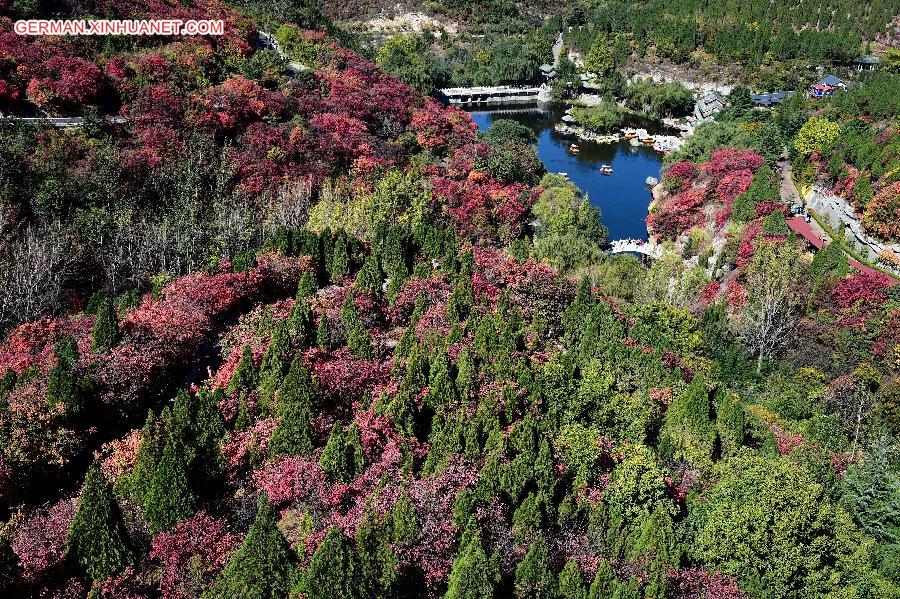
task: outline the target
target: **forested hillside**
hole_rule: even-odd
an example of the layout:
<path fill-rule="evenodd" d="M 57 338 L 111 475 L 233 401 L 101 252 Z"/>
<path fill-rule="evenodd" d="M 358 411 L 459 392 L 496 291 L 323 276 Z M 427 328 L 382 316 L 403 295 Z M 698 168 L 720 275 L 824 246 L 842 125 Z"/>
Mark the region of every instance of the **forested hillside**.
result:
<path fill-rule="evenodd" d="M 227 32 L 222 38 L 24 38 L 10 33 L 11 18 L 51 14 L 57 7 L 7 4 L 0 22 L 0 110 L 6 115 L 84 116 L 81 126 L 62 128 L 10 119 L 0 126 L 0 595 L 15 597 L 117 599 L 398 597 L 595 599 L 900 598 L 900 286 L 887 276 L 854 271 L 837 242 L 813 254 L 787 227 L 775 169 L 783 153 L 823 180 L 822 161 L 867 175 L 875 198 L 896 186 L 897 104 L 863 92 L 814 107 L 799 100 L 774 112 L 753 110 L 738 92 L 721 118 L 700 128 L 667 168 L 649 224 L 664 250 L 652 265 L 606 254 L 602 215 L 575 186 L 539 163 L 532 131 L 503 120 L 481 135 L 469 115 L 420 94 L 312 26 L 322 18 L 302 5 L 228 7 L 213 0 L 183 2 L 100 0 L 65 13 L 224 18 Z M 259 43 L 257 19 L 271 26 L 294 67 Z M 855 136 L 845 144 L 812 133 L 824 119 Z M 882 89 L 896 89 L 896 75 L 885 75 Z"/>
<path fill-rule="evenodd" d="M 450 0 L 441 2 L 403 3 L 337 2 L 323 8 L 338 22 L 353 27 L 359 44 L 381 67 L 427 93 L 433 88 L 543 81 L 539 66 L 554 63 L 551 47 L 558 33 L 563 31 L 565 48 L 586 59 L 594 45 L 611 54 L 611 68 L 623 74 L 672 63 L 695 69 L 728 72 L 730 78 L 741 78 L 764 91 L 801 88 L 815 77 L 815 67 L 844 68 L 857 56 L 897 46 L 900 8 L 897 0 L 856 3 L 843 0 L 755 2 L 744 0 L 715 3 L 695 0 L 633 2 L 628 0 L 524 3 L 477 0 Z M 415 30 L 372 31 L 370 17 L 408 14 L 412 11 L 421 11 L 442 20 L 422 25 Z M 600 93 L 620 96 L 622 83 L 606 83 Z M 568 77 L 566 60 L 556 69 L 560 78 Z"/>
<path fill-rule="evenodd" d="M 720 60 L 729 59 L 761 63 L 767 54 L 777 60 L 800 58 L 816 60 L 838 60 L 852 58 L 860 53 L 864 44 L 875 40 L 900 11 L 900 4 L 895 0 L 879 0 L 863 3 L 834 0 L 791 2 L 756 2 L 745 0 L 727 0 L 723 2 L 688 0 L 638 2 L 582 0 L 585 22 L 608 32 L 632 32 L 639 46 L 654 45 L 658 56 L 683 60 L 696 49 L 700 48 L 717 56 Z"/>

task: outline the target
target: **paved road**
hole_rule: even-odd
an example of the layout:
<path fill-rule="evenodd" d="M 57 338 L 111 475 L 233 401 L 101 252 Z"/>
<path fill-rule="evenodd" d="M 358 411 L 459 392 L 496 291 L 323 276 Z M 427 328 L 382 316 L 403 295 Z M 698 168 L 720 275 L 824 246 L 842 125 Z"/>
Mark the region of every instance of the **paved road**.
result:
<path fill-rule="evenodd" d="M 554 59 L 553 63 L 553 67 L 556 68 L 558 67 L 563 46 L 563 34 L 564 33 L 560 32 L 553 46 L 552 50 Z"/>
<path fill-rule="evenodd" d="M 787 219 L 788 226 L 795 232 L 803 237 L 817 249 L 821 249 L 827 245 L 813 230 L 810 223 L 806 223 L 804 217 L 796 216 Z M 882 273 L 853 259 L 848 256 L 850 266 L 865 274 L 873 275 L 886 276 Z M 895 277 L 888 277 L 890 286 L 900 283 Z"/>
<path fill-rule="evenodd" d="M 58 127 L 75 127 L 84 125 L 84 117 L 25 117 L 1 116 L 0 120 L 5 121 L 12 121 L 30 124 L 38 124 L 36 125 L 46 124 Z M 105 117 L 108 122 L 119 124 L 126 122 L 127 118 L 120 116 Z"/>

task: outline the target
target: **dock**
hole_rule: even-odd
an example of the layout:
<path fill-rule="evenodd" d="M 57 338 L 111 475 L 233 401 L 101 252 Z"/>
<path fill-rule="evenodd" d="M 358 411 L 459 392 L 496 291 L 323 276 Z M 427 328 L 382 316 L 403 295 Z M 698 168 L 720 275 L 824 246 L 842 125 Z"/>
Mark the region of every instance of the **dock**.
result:
<path fill-rule="evenodd" d="M 447 104 L 461 106 L 525 104 L 534 104 L 549 97 L 549 90 L 542 86 L 525 87 L 509 86 L 495 86 L 491 87 L 447 88 L 437 90 L 436 96 Z"/>

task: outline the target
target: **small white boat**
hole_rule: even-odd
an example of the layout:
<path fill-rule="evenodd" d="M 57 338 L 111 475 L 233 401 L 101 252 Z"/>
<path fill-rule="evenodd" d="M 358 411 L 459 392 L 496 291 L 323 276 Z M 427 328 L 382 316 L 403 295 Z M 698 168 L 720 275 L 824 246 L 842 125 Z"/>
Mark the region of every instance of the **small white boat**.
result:
<path fill-rule="evenodd" d="M 609 165 L 605 164 L 601 166 L 599 170 L 601 174 L 606 175 L 611 175 L 613 172 L 613 168 Z"/>
<path fill-rule="evenodd" d="M 569 147 L 569 151 L 574 154 L 578 154 L 580 151 L 579 145 L 572 143 Z"/>

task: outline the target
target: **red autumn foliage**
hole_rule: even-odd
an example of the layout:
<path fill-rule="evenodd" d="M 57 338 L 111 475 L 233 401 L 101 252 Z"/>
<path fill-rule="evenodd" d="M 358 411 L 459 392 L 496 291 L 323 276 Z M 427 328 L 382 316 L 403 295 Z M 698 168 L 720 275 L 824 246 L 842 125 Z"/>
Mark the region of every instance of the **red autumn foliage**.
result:
<path fill-rule="evenodd" d="M 656 211 L 647 217 L 648 227 L 658 239 L 674 239 L 692 227 L 702 222 L 703 216 L 702 210 L 705 196 L 701 190 L 693 189 L 666 198 Z"/>
<path fill-rule="evenodd" d="M 709 572 L 700 566 L 674 570 L 667 573 L 667 595 L 671 591 L 673 599 L 747 599 L 748 595 L 740 589 L 736 581 L 732 577 L 716 572 Z"/>
<path fill-rule="evenodd" d="M 749 188 L 752 181 L 753 173 L 748 170 L 740 170 L 727 173 L 721 178 L 716 186 L 716 197 L 730 209 L 735 198 Z"/>
<path fill-rule="evenodd" d="M 422 148 L 439 153 L 468 144 L 475 143 L 477 128 L 470 116 L 456 107 L 444 108 L 435 100 L 427 98 L 424 106 L 414 113 L 410 125 L 411 129 L 416 135 L 417 141 Z"/>
<path fill-rule="evenodd" d="M 30 586 L 45 583 L 52 577 L 58 574 L 64 563 L 67 531 L 75 515 L 75 502 L 70 499 L 63 499 L 49 507 L 32 512 L 19 524 L 13 536 L 11 546 L 19 561 L 20 573 L 24 583 Z"/>
<path fill-rule="evenodd" d="M 518 184 L 506 185 L 478 171 L 473 171 L 466 180 L 458 181 L 443 177 L 431 178 L 435 197 L 440 199 L 461 233 L 476 238 L 493 238 L 498 237 L 504 240 L 514 239 L 522 227 L 529 209 L 535 200 L 535 191 Z"/>
<path fill-rule="evenodd" d="M 832 298 L 837 308 L 845 312 L 856 307 L 861 307 L 868 310 L 880 307 L 886 300 L 885 290 L 890 284 L 890 279 L 885 275 L 859 273 L 846 277 L 832 289 Z"/>
<path fill-rule="evenodd" d="M 357 357 L 345 347 L 334 351 L 315 349 L 308 350 L 305 355 L 306 365 L 314 375 L 324 396 L 347 406 L 353 401 L 360 398 L 377 385 L 383 384 L 388 380 L 390 373 L 390 363 L 377 361 L 369 361 Z"/>
<path fill-rule="evenodd" d="M 218 86 L 209 88 L 194 100 L 197 102 L 195 121 L 200 125 L 219 133 L 232 134 L 252 123 L 260 120 L 278 118 L 283 115 L 292 102 L 291 98 L 281 93 L 265 90 L 255 82 L 240 76 L 234 76 Z"/>
<path fill-rule="evenodd" d="M 718 148 L 711 153 L 709 161 L 703 165 L 704 172 L 713 179 L 719 179 L 730 173 L 737 171 L 747 171 L 754 172 L 765 164 L 765 160 L 752 149 L 731 147 L 729 148 Z"/>
<path fill-rule="evenodd" d="M 237 546 L 240 540 L 239 536 L 225 530 L 225 522 L 202 512 L 178 524 L 168 532 L 162 532 L 153 537 L 150 558 L 160 563 L 162 572 L 159 583 L 159 590 L 163 599 L 187 599 L 199 596 L 218 572 L 227 562 L 231 553 Z"/>

